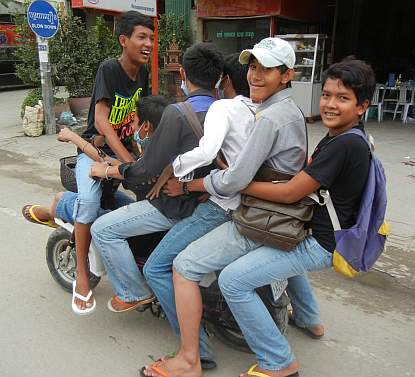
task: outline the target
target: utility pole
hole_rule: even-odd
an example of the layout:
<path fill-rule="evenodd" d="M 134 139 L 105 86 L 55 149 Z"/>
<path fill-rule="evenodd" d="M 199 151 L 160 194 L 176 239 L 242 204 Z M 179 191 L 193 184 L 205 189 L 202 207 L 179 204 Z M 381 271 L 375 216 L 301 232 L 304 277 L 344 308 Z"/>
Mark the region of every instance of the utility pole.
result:
<path fill-rule="evenodd" d="M 59 19 L 56 11 L 54 7 L 46 1 L 42 0 L 34 0 L 29 6 L 27 12 L 27 19 L 30 27 L 37 37 L 40 68 L 41 82 L 43 102 L 43 109 L 45 124 L 45 134 L 56 134 L 56 128 L 55 115 L 53 109 L 53 90 L 51 76 L 51 65 L 49 59 L 49 51 L 48 40 L 54 36 L 58 30 L 59 26 Z"/>
<path fill-rule="evenodd" d="M 42 89 L 43 107 L 45 126 L 45 133 L 48 135 L 56 133 L 56 123 L 54 111 L 53 112 L 54 101 L 51 70 L 51 65 L 49 59 L 48 40 L 44 38 L 37 36 L 38 47 L 40 67 L 41 85 Z"/>

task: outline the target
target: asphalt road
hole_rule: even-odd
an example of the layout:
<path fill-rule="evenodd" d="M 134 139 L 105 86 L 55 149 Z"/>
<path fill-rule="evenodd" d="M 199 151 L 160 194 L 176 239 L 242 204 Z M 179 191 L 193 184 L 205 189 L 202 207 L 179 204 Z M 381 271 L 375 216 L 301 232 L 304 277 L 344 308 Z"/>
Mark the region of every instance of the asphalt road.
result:
<path fill-rule="evenodd" d="M 22 136 L 16 104 L 21 102 L 23 92 L 2 92 L 0 96 L 0 176 L 1 180 L 0 211 L 0 247 L 2 260 L 0 264 L 0 282 L 2 302 L 0 313 L 0 377 L 99 376 L 136 377 L 140 367 L 150 361 L 148 355 L 159 357 L 176 350 L 177 342 L 166 321 L 155 318 L 148 312 L 115 314 L 106 310 L 106 303 L 112 293 L 107 278 L 103 279 L 94 292 L 98 305 L 96 313 L 88 317 L 76 317 L 71 310 L 71 296 L 60 288 L 49 275 L 45 260 L 45 247 L 51 229 L 26 222 L 20 214 L 21 207 L 28 203 L 48 204 L 55 192 L 60 189 L 57 158 L 75 152 L 71 146 L 55 143 L 53 135 L 33 139 Z M 399 252 L 408 255 L 396 268 L 401 272 L 408 268 L 407 279 L 399 279 L 391 275 L 391 270 L 371 273 L 358 280 L 346 280 L 331 271 L 311 275 L 322 311 L 322 317 L 326 326 L 326 336 L 318 341 L 310 339 L 294 329 L 289 329 L 287 336 L 301 365 L 301 377 L 340 377 L 361 376 L 368 377 L 415 376 L 414 356 L 415 340 L 415 294 L 411 274 L 412 246 L 409 242 L 406 249 L 400 247 Z M 254 362 L 254 356 L 233 350 L 213 338 L 219 368 L 204 375 L 213 377 L 236 376 Z M 413 224 L 414 204 L 412 200 L 400 209 L 395 205 L 391 211 L 397 223 L 404 216 L 409 229 Z M 411 191 L 401 186 L 391 193 L 399 198 L 411 196 Z M 413 150 L 414 132 L 407 134 L 406 141 Z M 405 156 L 407 151 L 403 149 L 396 152 Z M 312 134 L 322 134 L 323 130 Z"/>

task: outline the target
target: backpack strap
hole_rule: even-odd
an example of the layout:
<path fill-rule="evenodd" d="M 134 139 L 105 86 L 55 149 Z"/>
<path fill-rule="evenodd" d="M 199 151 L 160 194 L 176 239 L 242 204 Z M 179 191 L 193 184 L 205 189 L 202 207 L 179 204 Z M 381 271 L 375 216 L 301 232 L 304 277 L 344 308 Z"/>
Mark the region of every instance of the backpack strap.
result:
<path fill-rule="evenodd" d="M 360 129 L 354 127 L 332 138 L 326 145 L 327 145 L 332 142 L 339 137 L 349 134 L 354 134 L 360 136 L 367 144 L 370 151 L 373 156 L 375 148 L 374 145 L 374 139 L 371 134 L 367 135 Z"/>
<path fill-rule="evenodd" d="M 318 204 L 322 205 L 326 205 L 328 212 L 334 231 L 341 230 L 341 226 L 332 200 L 328 190 L 319 190 L 319 195 L 323 198 L 323 202 L 317 201 Z M 372 156 L 374 152 L 374 140 L 371 135 L 367 136 L 364 132 L 357 128 L 353 128 L 343 133 L 338 135 L 328 142 L 329 143 L 333 141 L 338 137 L 349 134 L 354 134 L 360 136 L 365 141 Z"/>
<path fill-rule="evenodd" d="M 199 140 L 203 135 L 203 129 L 200 122 L 195 113 L 191 105 L 185 102 L 182 102 L 177 104 L 178 107 L 186 119 L 193 131 L 196 136 Z"/>
<path fill-rule="evenodd" d="M 320 195 L 323 199 L 323 204 L 318 203 L 321 205 L 326 205 L 328 212 L 333 228 L 334 231 L 341 230 L 341 226 L 332 200 L 328 190 L 320 190 Z"/>

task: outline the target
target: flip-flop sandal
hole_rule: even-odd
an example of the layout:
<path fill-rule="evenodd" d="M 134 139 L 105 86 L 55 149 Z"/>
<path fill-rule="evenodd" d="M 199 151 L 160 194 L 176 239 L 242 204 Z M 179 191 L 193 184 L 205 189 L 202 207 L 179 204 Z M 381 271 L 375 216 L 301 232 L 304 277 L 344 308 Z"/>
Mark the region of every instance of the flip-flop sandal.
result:
<path fill-rule="evenodd" d="M 217 363 L 214 360 L 206 358 L 200 357 L 201 365 L 202 370 L 209 370 L 213 369 L 217 367 Z M 164 360 L 168 358 L 172 358 L 175 357 L 176 353 L 174 352 L 170 354 L 165 356 L 164 358 L 159 358 L 157 361 L 153 356 L 149 355 L 153 362 L 159 362 Z M 144 369 L 147 367 L 143 367 Z"/>
<path fill-rule="evenodd" d="M 155 372 L 161 377 L 169 377 L 169 375 L 161 368 L 155 365 L 157 363 L 153 363 L 148 366 L 145 366 L 140 369 L 140 376 L 145 377 L 150 377 L 144 373 L 147 368 L 150 368 Z"/>
<path fill-rule="evenodd" d="M 304 333 L 306 335 L 312 338 L 313 339 L 321 339 L 324 335 L 324 333 L 320 335 L 317 335 L 308 328 L 297 325 L 293 317 L 293 311 L 291 310 L 289 311 L 288 312 L 288 323 L 292 326 L 298 329 Z"/>
<path fill-rule="evenodd" d="M 111 311 L 115 313 L 121 313 L 129 311 L 136 309 L 141 306 L 145 305 L 150 304 L 155 300 L 155 296 L 153 295 L 146 299 L 138 301 L 128 302 L 123 301 L 116 296 L 115 295 L 108 301 L 107 306 L 107 308 Z M 115 303 L 118 307 L 118 309 L 114 308 Z"/>
<path fill-rule="evenodd" d="M 53 228 L 57 228 L 58 226 L 53 220 L 43 221 L 38 218 L 34 213 L 34 209 L 42 206 L 38 205 L 25 205 L 22 209 L 22 214 L 24 218 L 30 222 L 37 224 L 45 225 Z"/>
<path fill-rule="evenodd" d="M 247 376 L 264 377 L 271 377 L 270 375 L 265 373 L 256 371 L 254 370 L 257 366 L 257 364 L 255 364 L 251 366 L 247 372 L 246 371 Z M 298 377 L 300 373 L 296 372 L 295 373 L 285 376 L 288 377 Z"/>
<path fill-rule="evenodd" d="M 81 310 L 75 302 L 75 298 L 77 298 L 84 302 L 88 302 L 90 299 L 92 295 L 92 291 L 91 289 L 88 293 L 86 297 L 80 294 L 75 291 L 76 287 L 76 281 L 73 281 L 73 286 L 72 305 L 72 309 L 74 313 L 81 316 L 83 315 L 87 315 L 92 314 L 96 307 L 96 301 L 94 297 L 93 298 L 93 302 L 91 306 Z"/>

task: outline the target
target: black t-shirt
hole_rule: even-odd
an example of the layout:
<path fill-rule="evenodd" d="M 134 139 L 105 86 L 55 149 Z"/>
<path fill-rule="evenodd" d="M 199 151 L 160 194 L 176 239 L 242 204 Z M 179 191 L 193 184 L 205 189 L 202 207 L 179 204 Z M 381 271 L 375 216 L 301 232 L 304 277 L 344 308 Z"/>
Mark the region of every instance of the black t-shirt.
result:
<path fill-rule="evenodd" d="M 120 140 L 127 149 L 131 152 L 131 145 L 133 138 L 132 122 L 136 112 L 136 103 L 140 96 L 148 96 L 148 72 L 145 66 L 141 66 L 137 75 L 136 80 L 132 80 L 123 69 L 118 59 L 112 58 L 101 63 L 98 69 L 95 80 L 88 117 L 88 126 L 82 137 L 88 138 L 99 133 L 95 127 L 95 105 L 100 100 L 105 99 L 110 107 L 109 122 L 117 133 Z M 108 155 L 115 155 L 107 145 L 103 149 Z"/>
<path fill-rule="evenodd" d="M 353 134 L 337 136 L 331 143 L 328 142 L 334 138 L 327 135 L 321 140 L 313 153 L 310 165 L 305 168 L 305 172 L 319 182 L 322 188 L 328 190 L 332 199 L 341 227 L 347 229 L 355 224 L 363 191 L 369 171 L 370 161 L 370 152 L 367 144 L 360 136 Z M 326 207 L 316 204 L 311 222 L 307 225 L 312 229 L 313 236 L 318 242 L 323 247 L 328 251 L 333 252 L 335 248 L 335 241 L 333 227 Z M 355 127 L 363 130 L 363 124 Z"/>

